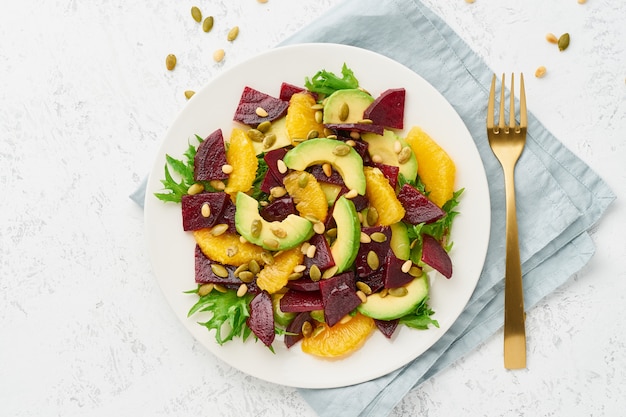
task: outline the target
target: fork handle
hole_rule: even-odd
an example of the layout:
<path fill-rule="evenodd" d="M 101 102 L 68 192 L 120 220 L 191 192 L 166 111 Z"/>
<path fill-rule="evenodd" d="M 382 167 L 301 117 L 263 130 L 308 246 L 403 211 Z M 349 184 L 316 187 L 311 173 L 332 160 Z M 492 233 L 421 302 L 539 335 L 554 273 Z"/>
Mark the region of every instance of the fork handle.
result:
<path fill-rule="evenodd" d="M 505 280 L 504 349 L 504 366 L 508 369 L 521 369 L 526 367 L 526 344 L 524 303 L 522 277 L 516 214 L 516 206 L 514 180 L 514 171 L 515 167 L 512 163 L 510 168 L 504 170 L 506 199 L 506 247 Z"/>

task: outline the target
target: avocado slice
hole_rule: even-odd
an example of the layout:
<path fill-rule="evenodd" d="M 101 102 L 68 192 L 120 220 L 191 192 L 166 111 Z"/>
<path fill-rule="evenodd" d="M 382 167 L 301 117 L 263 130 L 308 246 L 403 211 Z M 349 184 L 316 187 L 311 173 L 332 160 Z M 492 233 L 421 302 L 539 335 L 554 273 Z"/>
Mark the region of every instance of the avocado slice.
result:
<path fill-rule="evenodd" d="M 408 180 L 415 180 L 417 173 L 417 160 L 415 155 L 406 141 L 391 130 L 386 129 L 382 135 L 378 135 L 373 133 L 362 133 L 361 139 L 368 143 L 368 152 L 370 157 L 377 155 L 382 158 L 382 163 L 385 164 L 399 167 L 399 174 L 402 174 Z M 402 163 L 398 162 L 399 155 L 396 151 L 395 146 L 397 140 L 403 149 L 408 148 L 410 152 L 408 159 Z"/>
<path fill-rule="evenodd" d="M 358 252 L 360 241 L 360 225 L 356 210 L 353 202 L 342 195 L 335 204 L 332 215 L 337 225 L 337 237 L 331 246 L 331 252 L 337 268 L 337 274 L 349 269 L 354 262 Z"/>
<path fill-rule="evenodd" d="M 323 124 L 344 123 L 356 123 L 364 120 L 364 112 L 374 100 L 371 95 L 359 89 L 342 89 L 334 92 L 327 98 L 324 105 Z M 348 110 L 347 115 L 342 108 L 346 108 L 346 105 Z M 342 118 L 343 114 L 347 117 Z"/>
<path fill-rule="evenodd" d="M 360 195 L 364 195 L 366 186 L 365 177 L 363 170 L 363 161 L 361 157 L 355 149 L 338 140 L 325 138 L 318 138 L 305 141 L 288 151 L 282 160 L 288 168 L 303 171 L 309 166 L 318 164 L 329 163 L 341 176 L 346 186 L 350 189 L 356 190 Z M 337 148 L 348 152 L 344 154 L 337 151 Z"/>
<path fill-rule="evenodd" d="M 407 294 L 401 297 L 397 297 L 390 295 L 383 297 L 379 293 L 375 293 L 368 296 L 366 302 L 361 304 L 357 307 L 358 311 L 363 314 L 372 318 L 382 320 L 394 320 L 414 311 L 421 302 L 428 296 L 429 290 L 428 278 L 425 273 L 420 277 L 416 278 L 404 287 L 408 290 Z"/>
<path fill-rule="evenodd" d="M 235 226 L 238 233 L 250 242 L 269 250 L 275 251 L 289 249 L 311 238 L 314 233 L 313 224 L 308 220 L 300 216 L 293 214 L 288 215 L 284 220 L 271 222 L 265 220 L 259 213 L 258 201 L 243 192 L 238 192 L 236 199 Z M 259 225 L 254 229 L 261 229 L 253 231 L 253 223 Z M 271 230 L 277 231 L 276 233 Z"/>

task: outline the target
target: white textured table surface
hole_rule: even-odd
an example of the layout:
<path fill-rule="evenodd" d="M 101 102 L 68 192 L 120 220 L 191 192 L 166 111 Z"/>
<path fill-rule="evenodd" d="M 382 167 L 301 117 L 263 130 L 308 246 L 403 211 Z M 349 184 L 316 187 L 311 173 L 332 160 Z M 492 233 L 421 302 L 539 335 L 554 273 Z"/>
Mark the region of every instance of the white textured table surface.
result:
<path fill-rule="evenodd" d="M 288 0 L 188 1 L 80 2 L 72 0 L 26 1 L 0 3 L 0 328 L 0 416 L 314 416 L 295 390 L 259 381 L 222 364 L 191 338 L 170 310 L 152 274 L 144 240 L 142 211 L 128 197 L 149 170 L 162 136 L 186 101 L 182 91 L 197 88 L 242 60 L 274 46 L 341 0 Z M 565 285 L 528 313 L 529 369 L 512 373 L 502 368 L 502 333 L 498 333 L 475 351 L 409 394 L 391 415 L 464 416 L 618 416 L 626 410 L 626 328 L 622 319 L 626 298 L 626 241 L 624 237 L 626 184 L 626 3 L 620 0 L 556 1 L 480 0 L 474 2 L 424 0 L 441 16 L 498 72 L 525 71 L 530 109 L 553 133 L 600 174 L 619 196 L 592 234 L 598 250 L 591 262 Z M 188 13 L 194 4 L 215 17 L 214 31 L 205 35 Z M 573 39 L 567 52 L 559 53 L 543 39 L 547 32 L 569 32 Z M 174 72 L 165 71 L 164 60 L 167 53 L 176 53 L 179 64 Z M 225 41 L 226 31 L 235 24 L 242 30 L 234 43 Z M 219 65 L 212 61 L 212 52 L 220 47 L 226 50 L 226 59 Z M 541 80 L 531 76 L 539 65 L 546 65 L 549 74 Z"/>

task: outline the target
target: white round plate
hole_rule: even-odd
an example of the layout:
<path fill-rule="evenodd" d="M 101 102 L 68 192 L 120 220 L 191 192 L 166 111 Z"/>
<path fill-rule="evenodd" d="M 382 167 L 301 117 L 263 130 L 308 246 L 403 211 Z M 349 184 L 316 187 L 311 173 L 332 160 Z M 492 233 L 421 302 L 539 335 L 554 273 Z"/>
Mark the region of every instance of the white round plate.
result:
<path fill-rule="evenodd" d="M 482 269 L 487 249 L 490 225 L 490 204 L 486 176 L 478 151 L 464 123 L 443 96 L 421 77 L 399 63 L 373 52 L 349 46 L 330 44 L 302 44 L 274 49 L 255 57 L 220 75 L 193 96 L 171 126 L 158 153 L 148 181 L 145 204 L 145 224 L 150 257 L 159 284 L 175 314 L 198 341 L 221 360 L 246 373 L 264 380 L 289 386 L 311 388 L 329 388 L 349 385 L 371 380 L 395 370 L 419 356 L 441 338 L 462 312 L 476 285 Z M 344 63 L 353 70 L 361 85 L 375 96 L 387 89 L 404 87 L 406 91 L 405 131 L 418 124 L 435 139 L 452 157 L 457 167 L 456 189 L 465 188 L 452 232 L 453 248 L 450 254 L 455 272 L 450 280 L 431 272 L 432 290 L 430 305 L 440 326 L 418 331 L 400 325 L 392 339 L 387 339 L 379 332 L 374 332 L 361 349 L 346 358 L 335 360 L 325 360 L 302 353 L 299 344 L 287 350 L 277 337 L 273 353 L 251 336 L 245 344 L 239 338 L 220 346 L 215 342 L 214 334 L 198 324 L 198 317 L 187 318 L 187 312 L 197 299 L 196 295 L 183 293 L 194 288 L 194 240 L 191 234 L 183 231 L 180 206 L 173 203 L 162 203 L 152 194 L 163 191 L 160 181 L 164 175 L 165 153 L 180 159 L 195 134 L 205 137 L 220 127 L 227 137 L 234 125 L 232 121 L 242 90 L 246 85 L 276 97 L 283 81 L 303 87 L 305 77 L 312 77 L 320 68 L 339 74 Z"/>

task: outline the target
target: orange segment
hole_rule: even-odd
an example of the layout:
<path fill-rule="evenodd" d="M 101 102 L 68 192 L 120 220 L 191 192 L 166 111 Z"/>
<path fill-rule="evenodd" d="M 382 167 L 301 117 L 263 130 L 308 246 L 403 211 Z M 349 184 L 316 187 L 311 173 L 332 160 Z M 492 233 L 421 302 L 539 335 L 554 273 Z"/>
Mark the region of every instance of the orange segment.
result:
<path fill-rule="evenodd" d="M 287 284 L 290 275 L 294 272 L 294 268 L 303 262 L 303 254 L 299 246 L 294 248 L 280 252 L 277 256 L 274 257 L 274 263 L 265 265 L 265 266 L 257 275 L 257 284 L 262 290 L 266 290 L 271 294 L 275 293 L 283 288 Z"/>
<path fill-rule="evenodd" d="M 230 137 L 229 144 L 226 153 L 226 158 L 227 162 L 233 169 L 229 176 L 225 192 L 229 194 L 233 200 L 239 191 L 245 192 L 249 191 L 253 184 L 258 166 L 258 162 L 254 148 L 251 141 L 242 129 L 234 128 Z"/>
<path fill-rule="evenodd" d="M 330 328 L 325 322 L 319 324 L 310 337 L 305 337 L 302 341 L 301 348 L 303 352 L 314 355 L 327 358 L 334 358 L 346 355 L 355 351 L 361 347 L 367 338 L 375 328 L 374 320 L 359 313 L 358 313 L 348 321 L 344 323 L 339 322 Z"/>
<path fill-rule="evenodd" d="M 431 201 L 441 207 L 453 196 L 455 179 L 456 168 L 454 162 L 444 150 L 425 132 L 421 128 L 416 126 L 411 129 L 405 139 L 415 153 L 418 164 L 418 175 L 423 183 Z"/>
<path fill-rule="evenodd" d="M 320 184 L 312 174 L 304 171 L 291 171 L 283 180 L 285 188 L 296 204 L 296 209 L 302 217 L 308 218 L 312 217 L 320 221 L 324 221 L 328 213 L 328 205 L 325 193 Z"/>
<path fill-rule="evenodd" d="M 209 258 L 217 262 L 228 265 L 238 266 L 249 262 L 253 259 L 262 264 L 262 253 L 265 251 L 260 247 L 248 242 L 241 242 L 239 235 L 228 232 L 215 236 L 211 233 L 211 228 L 205 228 L 193 231 L 193 235 L 202 252 Z"/>
<path fill-rule="evenodd" d="M 378 213 L 378 219 L 374 226 L 389 226 L 401 220 L 405 214 L 405 209 L 397 198 L 395 191 L 379 168 L 364 167 L 364 171 L 366 182 L 366 196 L 369 200 L 370 206 L 375 208 Z"/>
<path fill-rule="evenodd" d="M 290 100 L 286 118 L 286 129 L 294 147 L 297 143 L 294 139 L 306 139 L 311 131 L 313 130 L 318 132 L 319 137 L 323 137 L 324 128 L 323 124 L 316 122 L 315 115 L 317 110 L 311 107 L 317 103 L 312 95 L 308 93 L 303 92 L 293 94 Z"/>

